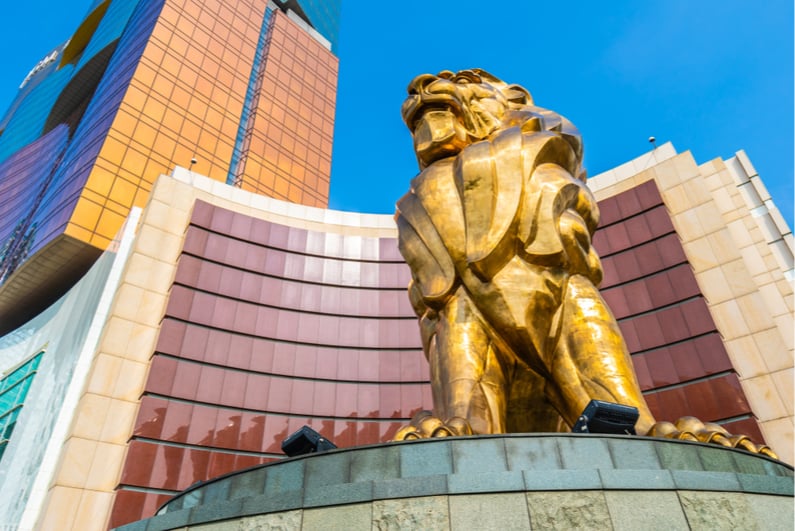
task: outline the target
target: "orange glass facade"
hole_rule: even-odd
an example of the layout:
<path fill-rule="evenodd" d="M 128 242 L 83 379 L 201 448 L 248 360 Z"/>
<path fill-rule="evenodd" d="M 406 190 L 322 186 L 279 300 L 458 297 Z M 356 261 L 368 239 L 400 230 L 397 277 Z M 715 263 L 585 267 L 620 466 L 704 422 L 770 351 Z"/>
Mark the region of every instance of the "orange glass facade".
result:
<path fill-rule="evenodd" d="M 254 1 L 238 1 L 233 6 L 221 1 L 189 0 L 181 6 L 167 0 L 144 51 L 66 230 L 67 234 L 103 249 L 118 231 L 132 206 L 144 206 L 155 177 L 177 166 L 189 167 L 195 157 L 192 169 L 216 180 L 226 182 L 266 4 Z M 279 10 L 273 13 L 269 50 L 264 63 L 263 85 L 253 111 L 254 126 L 241 182 L 244 189 L 307 205 L 323 207 L 327 206 L 338 58 Z"/>
<path fill-rule="evenodd" d="M 255 125 L 252 129 L 241 186 L 246 190 L 310 206 L 327 207 L 328 199 L 338 66 L 338 59 L 280 12 L 276 12 L 268 48 L 261 91 L 256 99 Z"/>
<path fill-rule="evenodd" d="M 14 256 L 0 256 L 0 332 L 8 331 L 36 315 L 69 289 L 118 233 L 133 206 L 144 207 L 155 179 L 181 165 L 215 180 L 261 194 L 314 207 L 327 207 L 338 65 L 330 43 L 303 17 L 270 1 L 162 0 L 131 2 L 107 0 L 89 14 L 70 45 L 58 47 L 46 69 L 35 75 L 0 124 L 0 190 L 11 187 L 19 166 L 27 163 L 25 179 L 42 181 L 41 187 L 19 189 L 12 201 L 0 202 L 0 248 L 12 249 Z M 27 154 L 44 141 L 55 145 L 48 168 L 25 162 Z M 27 114 L 43 108 L 39 86 L 47 88 L 50 108 L 38 123 L 18 124 Z M 16 312 L 24 297 L 26 312 Z"/>

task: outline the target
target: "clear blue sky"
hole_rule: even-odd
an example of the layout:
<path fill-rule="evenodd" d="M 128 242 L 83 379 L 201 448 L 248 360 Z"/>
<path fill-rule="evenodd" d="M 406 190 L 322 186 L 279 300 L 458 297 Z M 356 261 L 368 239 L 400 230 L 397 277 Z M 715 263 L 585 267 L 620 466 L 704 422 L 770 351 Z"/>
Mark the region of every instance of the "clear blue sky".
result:
<path fill-rule="evenodd" d="M 538 105 L 551 108 L 571 119 L 584 135 L 588 173 L 595 175 L 650 150 L 647 138 L 654 134 L 659 144 L 670 140 L 679 151 L 690 150 L 698 163 L 745 149 L 791 227 L 793 222 L 793 4 L 791 0 L 738 1 L 727 0 L 644 2 L 625 0 L 606 2 L 476 2 L 472 1 L 374 2 L 343 0 L 340 40 L 340 75 L 330 203 L 331 208 L 390 214 L 416 170 L 410 139 L 398 115 L 408 81 L 418 73 L 478 67 L 530 89 Z M 24 76 L 53 46 L 69 37 L 88 8 L 88 0 L 7 2 L 3 7 L 4 31 L 0 36 L 3 53 L 0 87 L 0 112 L 4 112 Z"/>

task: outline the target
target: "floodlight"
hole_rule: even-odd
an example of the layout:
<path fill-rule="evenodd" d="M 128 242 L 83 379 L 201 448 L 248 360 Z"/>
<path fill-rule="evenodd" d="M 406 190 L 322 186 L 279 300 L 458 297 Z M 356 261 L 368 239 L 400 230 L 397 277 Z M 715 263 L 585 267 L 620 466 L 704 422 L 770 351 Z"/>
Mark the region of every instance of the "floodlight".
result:
<path fill-rule="evenodd" d="M 637 408 L 630 406 L 596 400 L 591 400 L 584 410 L 572 429 L 573 433 L 636 434 L 635 425 L 639 417 L 639 413 Z"/>
<path fill-rule="evenodd" d="M 290 457 L 312 453 L 317 453 L 337 448 L 335 444 L 330 441 L 308 426 L 305 425 L 285 439 L 281 445 L 282 450 L 286 455 Z"/>

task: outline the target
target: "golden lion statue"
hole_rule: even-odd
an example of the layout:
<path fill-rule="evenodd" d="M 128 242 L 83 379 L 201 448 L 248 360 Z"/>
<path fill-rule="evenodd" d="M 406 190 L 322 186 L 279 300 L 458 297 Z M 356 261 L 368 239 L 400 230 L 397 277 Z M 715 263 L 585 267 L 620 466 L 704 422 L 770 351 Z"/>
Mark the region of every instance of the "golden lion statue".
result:
<path fill-rule="evenodd" d="M 534 106 L 529 92 L 520 86 L 508 84 L 478 69 L 418 76 L 411 83 L 401 113 L 412 134 L 421 172 L 396 207 L 400 250 L 413 272 L 408 294 L 419 319 L 423 348 L 430 364 L 434 412 L 423 411 L 397 433 L 396 440 L 441 436 L 514 432 L 568 432 L 592 398 L 638 408 L 637 433 L 711 442 L 773 455 L 767 447 L 758 447 L 746 437 L 734 437 L 718 426 L 687 417 L 675 423 L 656 423 L 642 395 L 620 329 L 597 288 L 602 278 L 601 264 L 590 242 L 599 218 L 597 203 L 585 184 L 581 138 L 574 125 L 556 113 Z"/>

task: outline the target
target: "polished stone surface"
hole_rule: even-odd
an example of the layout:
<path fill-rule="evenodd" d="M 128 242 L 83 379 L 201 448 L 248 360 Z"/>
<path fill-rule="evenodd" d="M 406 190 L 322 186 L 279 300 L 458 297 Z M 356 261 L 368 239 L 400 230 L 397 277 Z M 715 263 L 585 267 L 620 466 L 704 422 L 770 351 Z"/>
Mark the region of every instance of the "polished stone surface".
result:
<path fill-rule="evenodd" d="M 482 521 L 486 507 L 502 507 L 491 521 L 502 528 L 538 525 L 564 529 L 576 523 L 618 529 L 647 524 L 661 517 L 674 528 L 702 527 L 710 522 L 716 524 L 758 522 L 791 523 L 793 510 L 793 468 L 783 463 L 731 449 L 681 441 L 624 436 L 523 434 L 425 440 L 377 445 L 298 457 L 231 474 L 199 485 L 180 494 L 165 505 L 158 516 L 119 528 L 125 531 L 152 531 L 179 528 L 201 529 L 204 524 L 253 525 L 251 518 L 293 522 L 299 517 L 303 529 L 320 529 L 323 522 L 349 522 L 348 528 L 389 529 L 422 523 L 423 528 L 464 529 L 467 522 Z M 729 502 L 733 510 L 718 513 Z"/>

